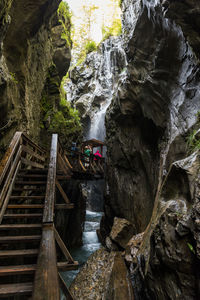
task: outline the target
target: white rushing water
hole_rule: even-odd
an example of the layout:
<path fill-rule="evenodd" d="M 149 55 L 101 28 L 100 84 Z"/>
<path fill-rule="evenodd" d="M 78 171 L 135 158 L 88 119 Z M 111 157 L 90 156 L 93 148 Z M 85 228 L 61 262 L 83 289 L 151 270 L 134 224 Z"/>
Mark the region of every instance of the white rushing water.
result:
<path fill-rule="evenodd" d="M 84 227 L 83 238 L 83 245 L 80 247 L 71 250 L 70 252 L 74 260 L 79 262 L 80 267 L 82 267 L 92 253 L 99 249 L 101 245 L 98 239 L 96 231 L 100 226 L 100 221 L 103 214 L 104 213 L 98 212 L 94 212 L 87 210 L 86 211 L 86 219 Z M 71 286 L 70 285 L 80 270 L 80 268 L 77 270 L 65 272 L 62 272 L 62 276 L 68 286 Z M 65 299 L 63 295 L 62 297 L 63 300 Z"/>
<path fill-rule="evenodd" d="M 113 37 L 105 41 L 102 45 L 102 53 L 100 67 L 96 72 L 94 79 L 91 84 L 95 86 L 95 89 L 93 95 L 93 99 L 98 96 L 102 94 L 103 95 L 99 110 L 95 112 L 91 120 L 91 124 L 89 132 L 87 137 L 88 139 L 95 138 L 104 141 L 106 133 L 105 126 L 105 117 L 107 109 L 110 104 L 115 90 L 115 86 L 122 71 L 127 65 L 126 55 L 124 50 L 121 45 L 118 38 Z"/>

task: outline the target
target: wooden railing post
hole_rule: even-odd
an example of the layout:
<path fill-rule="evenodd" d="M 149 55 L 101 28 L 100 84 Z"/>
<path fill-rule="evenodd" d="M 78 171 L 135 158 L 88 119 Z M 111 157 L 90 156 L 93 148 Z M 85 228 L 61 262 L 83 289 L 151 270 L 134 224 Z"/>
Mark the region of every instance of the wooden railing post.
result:
<path fill-rule="evenodd" d="M 52 137 L 49 166 L 47 181 L 46 193 L 45 200 L 44 212 L 43 217 L 43 224 L 46 223 L 53 223 L 54 215 L 54 207 L 55 195 L 56 175 L 57 156 L 58 152 L 58 135 L 53 133 Z"/>

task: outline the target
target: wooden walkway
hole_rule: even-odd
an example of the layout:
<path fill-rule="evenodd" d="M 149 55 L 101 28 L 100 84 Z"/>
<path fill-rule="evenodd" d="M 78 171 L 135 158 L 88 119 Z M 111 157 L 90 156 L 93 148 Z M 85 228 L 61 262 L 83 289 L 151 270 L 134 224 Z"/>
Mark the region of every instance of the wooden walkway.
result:
<path fill-rule="evenodd" d="M 78 262 L 74 261 L 56 229 L 54 223 L 54 211 L 57 209 L 73 209 L 73 205 L 62 188 L 61 181 L 70 179 L 72 177 L 79 178 L 82 176 L 95 178 L 95 176 L 103 177 L 103 169 L 102 164 L 103 160 L 96 162 L 91 158 L 89 163 L 85 163 L 83 155 L 78 153 L 72 157 L 67 156 L 59 143 L 57 134 L 53 134 L 50 152 L 50 156 L 46 151 L 31 141 L 28 136 L 21 132 L 16 132 L 6 153 L 0 165 L 0 279 L 0 298 L 18 299 L 49 300 L 49 299 L 56 300 L 60 299 L 60 289 L 62 290 L 67 299 L 73 299 L 60 275 L 60 271 L 74 270 L 78 268 Z M 60 193 L 64 202 L 57 205 L 55 196 L 56 188 Z M 56 244 L 61 251 L 63 256 L 62 261 L 57 260 Z"/>

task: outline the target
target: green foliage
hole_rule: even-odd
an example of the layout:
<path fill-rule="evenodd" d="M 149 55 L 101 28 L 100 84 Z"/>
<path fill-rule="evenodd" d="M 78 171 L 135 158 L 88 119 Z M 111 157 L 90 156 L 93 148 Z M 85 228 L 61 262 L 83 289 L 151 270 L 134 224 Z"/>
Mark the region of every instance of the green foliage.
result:
<path fill-rule="evenodd" d="M 14 83 L 18 84 L 18 82 L 16 78 L 16 74 L 11 72 L 10 73 L 11 79 Z"/>
<path fill-rule="evenodd" d="M 9 22 L 10 18 L 10 16 L 9 15 L 13 0 L 2 0 L 0 4 L 0 19 L 3 25 L 4 25 Z"/>
<path fill-rule="evenodd" d="M 67 102 L 65 98 L 61 98 L 59 109 L 59 110 L 53 113 L 51 120 L 49 131 L 53 133 L 54 132 L 58 132 L 61 139 L 70 139 L 70 137 L 80 135 L 82 131 L 82 129 L 80 121 L 79 112 L 73 108 L 71 106 L 69 102 Z"/>
<path fill-rule="evenodd" d="M 69 146 L 72 140 L 77 140 L 82 134 L 82 126 L 80 121 L 79 112 L 71 106 L 69 102 L 67 102 L 66 98 L 66 94 L 63 87 L 63 81 L 60 87 L 60 102 L 55 106 L 55 98 L 53 101 L 48 98 L 44 96 L 41 101 L 42 121 L 40 125 L 40 128 L 50 133 L 58 133 L 62 143 Z"/>
<path fill-rule="evenodd" d="M 197 129 L 194 129 L 188 137 L 187 140 L 187 142 L 189 153 L 191 153 L 200 149 L 200 112 L 198 112 L 197 115 L 197 125 L 196 123 Z"/>
<path fill-rule="evenodd" d="M 71 37 L 71 19 L 72 15 L 68 4 L 66 2 L 62 1 L 60 4 L 58 9 L 57 12 L 59 20 L 59 21 L 62 25 L 63 26 L 63 30 L 61 36 L 62 39 L 66 40 L 67 46 L 71 48 L 72 44 Z"/>
<path fill-rule="evenodd" d="M 110 37 L 111 36 L 117 36 L 121 34 L 122 32 L 122 27 L 121 20 L 119 19 L 115 19 L 110 27 L 107 26 L 103 26 L 102 30 L 103 40 L 104 40 Z"/>
<path fill-rule="evenodd" d="M 195 251 L 193 247 L 190 243 L 187 243 L 188 246 L 190 250 L 194 255 L 195 253 Z"/>
<path fill-rule="evenodd" d="M 89 53 L 97 50 L 97 46 L 95 42 L 96 41 L 90 41 L 85 45 L 86 53 L 87 55 Z"/>

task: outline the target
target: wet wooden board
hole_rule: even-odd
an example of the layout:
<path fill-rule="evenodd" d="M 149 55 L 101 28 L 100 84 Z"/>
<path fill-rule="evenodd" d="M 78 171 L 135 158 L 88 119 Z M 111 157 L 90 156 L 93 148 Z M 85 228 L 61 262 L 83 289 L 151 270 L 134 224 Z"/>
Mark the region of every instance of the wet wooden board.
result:
<path fill-rule="evenodd" d="M 44 156 L 40 155 L 28 147 L 24 145 L 22 147 L 22 151 L 23 151 L 40 160 L 43 162 L 44 162 L 46 158 Z"/>
<path fill-rule="evenodd" d="M 29 282 L 30 283 L 26 283 L 8 284 L 0 285 L 0 298 L 5 298 L 14 296 L 19 295 L 28 295 L 32 293 L 33 285 L 33 284 Z"/>
<path fill-rule="evenodd" d="M 20 242 L 26 242 L 39 241 L 41 240 L 41 236 L 39 235 L 32 235 L 28 236 L 0 236 L 0 243 L 10 243 L 15 242 L 13 243 Z"/>
<path fill-rule="evenodd" d="M 15 266 L 4 266 L 0 267 L 0 276 L 6 276 L 22 274 L 33 274 L 31 273 L 35 272 L 36 266 L 34 265 L 17 265 Z"/>
<path fill-rule="evenodd" d="M 30 257 L 37 256 L 38 254 L 38 249 L 26 249 L 24 250 L 1 250 L 0 253 L 0 258 L 19 257 Z"/>
<path fill-rule="evenodd" d="M 57 264 L 56 253 L 54 233 L 53 226 L 51 225 L 44 225 L 42 235 L 42 239 L 41 241 L 37 264 L 37 269 L 36 269 L 34 285 L 33 295 L 32 300 L 43 300 L 47 299 L 60 300 L 60 291 L 58 277 Z"/>
<path fill-rule="evenodd" d="M 25 227 L 25 229 L 29 228 L 30 229 L 41 228 L 42 226 L 42 224 L 2 224 L 4 225 L 0 225 L 0 231 L 3 230 L 19 229 L 24 229 Z"/>
<path fill-rule="evenodd" d="M 7 209 L 41 209 L 45 206 L 42 204 L 11 204 L 7 206 Z"/>
<path fill-rule="evenodd" d="M 9 218 L 40 218 L 44 215 L 38 213 L 36 214 L 29 214 L 25 213 L 27 214 L 6 214 L 5 213 L 4 218 L 8 219 Z"/>
<path fill-rule="evenodd" d="M 45 204 L 43 218 L 43 223 L 53 223 L 54 215 L 54 209 L 55 195 L 56 175 L 57 156 L 58 146 L 58 136 L 57 134 L 53 134 L 52 139 L 50 157 L 49 168 L 47 180 L 46 194 L 45 199 Z"/>
<path fill-rule="evenodd" d="M 21 158 L 21 160 L 22 164 L 35 167 L 43 169 L 41 168 L 44 168 L 44 165 L 38 163 L 24 158 Z"/>

